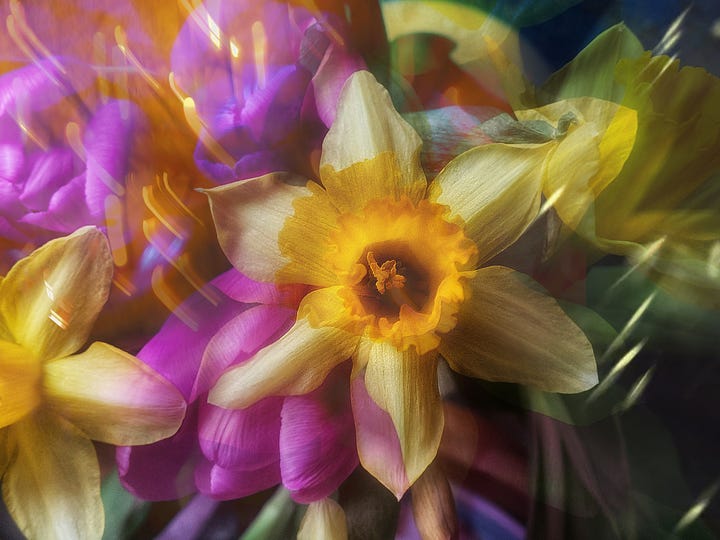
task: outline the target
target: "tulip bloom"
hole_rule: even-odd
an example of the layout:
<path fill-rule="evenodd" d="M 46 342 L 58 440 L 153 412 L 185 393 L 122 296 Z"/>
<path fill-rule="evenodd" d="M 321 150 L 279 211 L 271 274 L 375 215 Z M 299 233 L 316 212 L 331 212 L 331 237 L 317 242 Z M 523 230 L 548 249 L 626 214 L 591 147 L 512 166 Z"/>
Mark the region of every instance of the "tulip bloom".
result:
<path fill-rule="evenodd" d="M 210 178 L 219 183 L 256 176 L 277 169 L 306 170 L 310 149 L 321 141 L 334 115 L 334 105 L 342 85 L 349 74 L 363 66 L 362 60 L 347 49 L 338 31 L 304 8 L 270 0 L 255 2 L 226 2 L 211 0 L 197 7 L 179 33 L 172 52 L 172 70 L 179 89 L 192 99 L 186 101 L 186 112 L 191 108 L 204 126 L 195 154 L 196 163 Z"/>
<path fill-rule="evenodd" d="M 539 208 L 546 145 L 484 145 L 456 157 L 428 186 L 419 162 L 420 138 L 392 107 L 388 93 L 365 71 L 350 77 L 340 97 L 336 119 L 324 141 L 320 171 L 323 188 L 312 181 L 300 188 L 301 179 L 278 173 L 207 190 L 221 246 L 235 267 L 257 280 L 307 284 L 315 288 L 301 301 L 295 325 L 279 340 L 263 349 L 255 357 L 226 371 L 210 392 L 209 402 L 225 407 L 242 409 L 268 396 L 303 395 L 319 387 L 333 368 L 351 357 L 353 361 L 353 406 L 360 462 L 400 498 L 435 457 L 444 425 L 436 372 L 439 354 L 458 372 L 479 378 L 533 385 L 547 391 L 579 392 L 598 382 L 592 347 L 580 329 L 528 277 L 501 266 L 482 266 L 517 239 L 536 216 Z M 389 456 L 377 452 L 375 424 L 363 418 L 363 396 L 356 392 L 355 381 L 363 382 L 370 399 L 391 418 L 394 439 L 402 459 L 398 467 Z"/>
<path fill-rule="evenodd" d="M 178 308 L 198 325 L 192 329 L 176 315 L 171 316 L 161 330 L 137 355 L 176 384 L 191 405 L 187 419 L 175 436 L 149 446 L 118 448 L 117 457 L 121 480 L 128 490 L 142 498 L 156 500 L 177 498 L 197 490 L 216 499 L 238 498 L 269 488 L 282 482 L 298 502 L 314 502 L 332 493 L 358 463 L 347 385 L 348 366 L 340 366 L 324 385 L 309 395 L 262 400 L 246 410 L 232 411 L 207 404 L 207 391 L 226 367 L 241 363 L 284 333 L 291 324 L 295 312 L 297 291 L 295 287 L 278 290 L 275 286 L 257 283 L 231 270 L 212 281 L 204 292 L 217 300 L 214 304 L 198 292 Z"/>
<path fill-rule="evenodd" d="M 92 439 L 112 444 L 146 444 L 171 435 L 178 429 L 185 412 L 185 402 L 175 387 L 136 358 L 108 344 L 96 342 L 82 352 L 77 352 L 87 340 L 90 330 L 108 295 L 113 265 L 106 239 L 96 228 L 86 227 L 69 236 L 51 241 L 15 265 L 0 283 L 0 462 L 3 498 L 11 515 L 25 535 L 32 539 L 77 538 L 100 538 L 103 532 L 104 516 L 100 493 L 100 473 Z"/>

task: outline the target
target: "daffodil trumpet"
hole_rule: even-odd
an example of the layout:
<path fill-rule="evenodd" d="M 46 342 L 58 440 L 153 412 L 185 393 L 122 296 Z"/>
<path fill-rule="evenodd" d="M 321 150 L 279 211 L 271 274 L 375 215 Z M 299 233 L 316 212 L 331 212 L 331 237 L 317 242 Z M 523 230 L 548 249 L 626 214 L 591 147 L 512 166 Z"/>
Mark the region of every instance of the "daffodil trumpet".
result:
<path fill-rule="evenodd" d="M 351 393 L 358 451 L 362 465 L 399 498 L 436 457 L 444 420 L 437 380 L 437 365 L 441 355 L 455 371 L 478 378 L 531 385 L 552 392 L 580 392 L 598 382 L 593 351 L 587 338 L 554 301 L 528 278 L 506 267 L 484 265 L 518 238 L 539 213 L 547 144 L 490 144 L 471 149 L 452 160 L 429 186 L 419 162 L 421 139 L 394 109 L 387 91 L 367 72 L 357 72 L 348 80 L 339 99 L 337 115 L 323 143 L 320 171 L 322 186 L 285 173 L 274 173 L 207 191 L 221 246 L 236 269 L 258 281 L 307 284 L 314 288 L 301 301 L 295 323 L 286 334 L 247 361 L 225 371 L 209 394 L 209 401 L 225 408 L 246 408 L 266 396 L 306 394 L 319 386 L 333 367 L 349 358 L 353 360 Z M 379 431 L 379 423 L 367 420 L 376 408 L 391 421 L 392 430 Z M 207 348 L 208 359 L 223 351 Z"/>

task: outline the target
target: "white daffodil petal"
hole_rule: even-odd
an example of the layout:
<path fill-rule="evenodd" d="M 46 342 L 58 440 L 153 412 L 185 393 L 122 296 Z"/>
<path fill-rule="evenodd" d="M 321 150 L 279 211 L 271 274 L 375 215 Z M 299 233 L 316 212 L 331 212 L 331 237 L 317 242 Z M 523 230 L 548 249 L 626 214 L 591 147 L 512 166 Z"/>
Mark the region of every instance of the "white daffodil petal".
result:
<path fill-rule="evenodd" d="M 399 198 L 405 194 L 416 204 L 423 198 L 426 188 L 426 180 L 420 164 L 419 152 L 422 143 L 419 136 L 394 108 L 388 93 L 369 72 L 360 71 L 353 74 L 346 83 L 340 95 L 336 117 L 323 143 L 320 171 L 321 179 L 333 203 L 342 212 L 362 209 L 370 200 L 390 196 Z"/>
<path fill-rule="evenodd" d="M 525 275 L 500 265 L 478 270 L 476 276 L 469 281 L 471 296 L 461 305 L 457 326 L 442 338 L 440 351 L 454 370 L 473 377 L 494 381 L 512 382 L 536 387 L 546 391 L 569 393 L 584 391 L 597 384 L 598 379 L 592 346 L 582 331 L 562 310 L 553 298 L 537 290 L 537 285 Z"/>
<path fill-rule="evenodd" d="M 44 393 L 51 408 L 79 428 L 88 438 L 116 445 L 131 445 L 148 444 L 173 435 L 179 427 L 184 417 L 186 405 L 181 393 L 169 382 L 137 358 L 107 344 L 95 342 L 83 353 L 46 363 L 43 381 Z"/>

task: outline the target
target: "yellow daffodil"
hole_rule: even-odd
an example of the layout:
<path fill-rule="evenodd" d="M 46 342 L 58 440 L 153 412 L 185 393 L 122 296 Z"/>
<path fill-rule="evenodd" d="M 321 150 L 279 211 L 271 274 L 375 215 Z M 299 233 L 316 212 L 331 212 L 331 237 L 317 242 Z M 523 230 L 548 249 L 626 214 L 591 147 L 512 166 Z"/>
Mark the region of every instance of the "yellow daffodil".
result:
<path fill-rule="evenodd" d="M 106 237 L 97 228 L 85 227 L 69 236 L 53 240 L 17 263 L 0 283 L 0 470 L 3 499 L 11 515 L 25 535 L 31 539 L 101 538 L 104 525 L 104 516 L 100 493 L 100 471 L 92 439 L 118 445 L 146 444 L 171 435 L 177 430 L 184 416 L 185 403 L 180 393 L 159 375 L 134 357 L 108 344 L 96 343 L 78 353 L 88 338 L 92 325 L 107 298 L 113 270 L 113 263 Z"/>
<path fill-rule="evenodd" d="M 391 417 L 402 458 L 401 475 L 383 457 L 373 453 L 372 434 L 353 395 L 358 451 L 363 465 L 400 498 L 436 455 L 444 421 L 436 374 L 440 354 L 459 373 L 484 379 L 532 385 L 548 391 L 579 392 L 598 382 L 592 347 L 580 329 L 527 277 L 503 266 L 482 266 L 517 239 L 538 215 L 546 145 L 485 145 L 458 156 L 428 185 L 419 163 L 420 138 L 395 110 L 386 91 L 365 71 L 350 77 L 339 98 L 337 117 L 323 144 L 320 173 L 323 186 L 278 172 L 207 191 L 222 248 L 237 269 L 257 280 L 307 284 L 315 288 L 303 298 L 294 326 L 280 339 L 256 354 L 252 359 L 228 370 L 209 393 L 212 404 L 241 409 L 266 396 L 304 394 L 319 386 L 333 367 L 352 357 L 354 378 L 362 377 L 371 399 Z"/>

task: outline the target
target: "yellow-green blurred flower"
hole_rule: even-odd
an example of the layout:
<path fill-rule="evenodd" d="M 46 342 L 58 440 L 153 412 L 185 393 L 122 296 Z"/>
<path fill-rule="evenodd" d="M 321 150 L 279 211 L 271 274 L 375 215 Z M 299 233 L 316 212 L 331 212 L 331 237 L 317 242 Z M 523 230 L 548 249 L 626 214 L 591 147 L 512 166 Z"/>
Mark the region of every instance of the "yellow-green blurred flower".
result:
<path fill-rule="evenodd" d="M 0 469 L 3 498 L 11 515 L 25 535 L 31 539 L 101 538 L 104 523 L 98 462 L 91 439 L 118 445 L 146 444 L 171 435 L 177 430 L 184 416 L 185 403 L 180 393 L 159 375 L 134 357 L 107 344 L 97 343 L 78 353 L 86 341 L 94 321 L 106 301 L 113 270 L 113 263 L 107 240 L 97 228 L 85 227 L 69 236 L 50 241 L 14 266 L 0 283 Z"/>
<path fill-rule="evenodd" d="M 323 144 L 320 172 L 323 187 L 279 172 L 207 191 L 220 243 L 235 268 L 257 280 L 306 284 L 317 288 L 303 298 L 295 325 L 281 338 L 258 353 L 253 359 L 227 370 L 210 393 L 210 402 L 232 408 L 245 408 L 265 396 L 303 394 L 319 386 L 333 367 L 352 357 L 354 377 L 362 377 L 371 399 L 391 417 L 394 431 L 382 437 L 394 437 L 401 454 L 399 466 L 374 443 L 376 423 L 364 421 L 365 409 L 353 394 L 358 450 L 363 466 L 400 497 L 435 457 L 444 425 L 436 374 L 439 352 L 456 371 L 479 378 L 528 384 L 550 391 L 579 392 L 598 382 L 593 353 L 587 338 L 550 297 L 539 291 L 527 277 L 503 266 L 482 266 L 521 235 L 539 212 L 543 162 L 549 146 L 492 144 L 475 148 L 456 158 L 428 185 L 419 162 L 420 138 L 393 108 L 388 93 L 365 71 L 351 76 L 340 97 L 337 116 Z"/>

